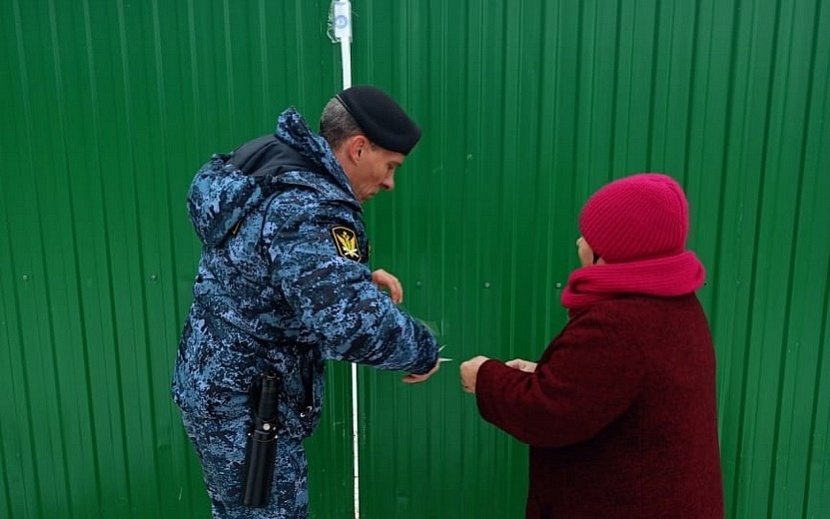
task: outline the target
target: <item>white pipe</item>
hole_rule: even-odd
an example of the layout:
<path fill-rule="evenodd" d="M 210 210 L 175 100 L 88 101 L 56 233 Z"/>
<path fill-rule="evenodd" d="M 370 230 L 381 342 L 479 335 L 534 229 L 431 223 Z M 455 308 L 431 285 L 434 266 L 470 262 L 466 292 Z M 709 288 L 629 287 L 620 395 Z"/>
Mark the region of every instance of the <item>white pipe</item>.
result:
<path fill-rule="evenodd" d="M 351 87 L 351 59 L 350 46 L 351 40 L 345 38 L 340 41 L 341 47 L 342 75 L 343 81 L 343 89 Z M 341 2 L 347 4 L 349 2 Z"/>
<path fill-rule="evenodd" d="M 352 36 L 351 5 L 348 0 L 335 0 L 333 4 L 333 20 L 334 34 L 341 46 L 341 60 L 343 89 L 351 87 L 351 57 L 350 48 Z M 354 518 L 359 519 L 360 513 L 359 454 L 359 423 L 358 400 L 358 382 L 357 365 L 353 363 L 351 367 L 352 430 L 353 440 L 353 478 Z"/>

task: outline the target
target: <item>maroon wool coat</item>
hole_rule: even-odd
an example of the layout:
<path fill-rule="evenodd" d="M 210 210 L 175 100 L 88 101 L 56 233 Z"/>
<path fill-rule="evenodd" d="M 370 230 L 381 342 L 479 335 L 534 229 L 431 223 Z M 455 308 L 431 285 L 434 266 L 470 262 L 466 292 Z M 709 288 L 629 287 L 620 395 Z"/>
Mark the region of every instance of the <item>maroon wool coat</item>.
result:
<path fill-rule="evenodd" d="M 707 320 L 695 294 L 675 298 L 625 297 L 595 303 L 575 313 L 562 332 L 554 339 L 540 359 L 535 373 L 523 373 L 493 359 L 482 364 L 477 376 L 476 393 L 480 416 L 530 446 L 530 473 L 526 518 L 723 518 L 723 492 L 716 419 L 715 364 L 713 344 Z"/>

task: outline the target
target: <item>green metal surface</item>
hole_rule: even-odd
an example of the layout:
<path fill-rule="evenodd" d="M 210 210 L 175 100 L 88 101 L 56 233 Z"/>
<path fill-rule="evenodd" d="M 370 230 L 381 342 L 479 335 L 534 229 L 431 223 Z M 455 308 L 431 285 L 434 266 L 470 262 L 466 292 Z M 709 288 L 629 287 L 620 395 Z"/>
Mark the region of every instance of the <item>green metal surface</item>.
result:
<path fill-rule="evenodd" d="M 708 268 L 708 283 L 699 293 L 712 323 L 718 355 L 719 411 L 727 517 L 830 517 L 830 371 L 828 325 L 830 314 L 830 88 L 830 5 L 820 0 L 417 1 L 354 1 L 353 83 L 375 83 L 395 95 L 424 128 L 424 138 L 397 176 L 397 190 L 367 204 L 374 266 L 395 273 L 405 285 L 405 307 L 440 331 L 446 355 L 455 359 L 425 385 L 403 385 L 399 374 L 360 369 L 361 518 L 522 517 L 527 467 L 526 448 L 478 418 L 474 398 L 460 392 L 458 362 L 477 354 L 505 359 L 537 356 L 567 319 L 557 299 L 575 265 L 576 216 L 585 197 L 610 179 L 641 171 L 664 171 L 677 177 L 687 189 L 693 214 L 690 242 Z M 17 518 L 204 517 L 209 513 L 199 469 L 169 397 L 169 378 L 199 252 L 183 203 L 194 169 L 209 156 L 272 129 L 279 110 L 293 103 L 315 126 L 320 108 L 341 84 L 339 50 L 326 36 L 328 1 L 138 2 L 119 0 L 3 0 L 0 4 L 0 309 L 0 516 Z M 323 424 L 308 444 L 313 518 L 353 516 L 349 366 L 331 363 Z"/>

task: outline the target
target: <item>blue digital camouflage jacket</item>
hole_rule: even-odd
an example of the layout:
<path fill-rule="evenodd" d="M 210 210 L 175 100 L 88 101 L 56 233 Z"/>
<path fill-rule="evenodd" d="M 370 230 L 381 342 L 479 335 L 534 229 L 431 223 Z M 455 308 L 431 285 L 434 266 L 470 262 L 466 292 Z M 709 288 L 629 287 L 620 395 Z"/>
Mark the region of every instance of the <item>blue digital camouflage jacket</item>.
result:
<path fill-rule="evenodd" d="M 326 140 L 311 131 L 294 108 L 280 114 L 275 141 L 282 150 L 299 156 L 305 166 L 273 174 L 245 174 L 233 163 L 233 154 L 216 155 L 197 172 L 188 195 L 189 216 L 204 246 L 194 286 L 194 297 L 180 342 L 173 380 L 173 398 L 183 411 L 197 416 L 237 418 L 250 412 L 247 395 L 253 379 L 264 370 L 277 371 L 283 380 L 279 409 L 283 432 L 299 437 L 309 436 L 319 420 L 324 380 L 324 360 L 344 360 L 390 370 L 424 374 L 436 364 L 438 354 L 436 340 L 424 326 L 400 310 L 372 282 L 367 262 L 369 251 L 360 206 L 343 171 Z"/>

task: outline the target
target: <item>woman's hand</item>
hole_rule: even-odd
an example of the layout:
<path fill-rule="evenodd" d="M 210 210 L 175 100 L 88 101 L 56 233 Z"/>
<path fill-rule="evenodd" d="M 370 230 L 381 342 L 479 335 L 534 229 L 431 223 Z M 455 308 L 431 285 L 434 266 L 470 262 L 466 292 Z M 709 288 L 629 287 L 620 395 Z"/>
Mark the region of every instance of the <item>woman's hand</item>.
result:
<path fill-rule="evenodd" d="M 524 372 L 531 373 L 535 372 L 537 365 L 537 363 L 518 358 L 512 360 L 505 363 L 507 366 Z"/>
<path fill-rule="evenodd" d="M 476 356 L 460 365 L 460 372 L 462 388 L 465 392 L 474 394 L 476 389 L 477 375 L 481 365 L 490 359 L 484 356 Z"/>

